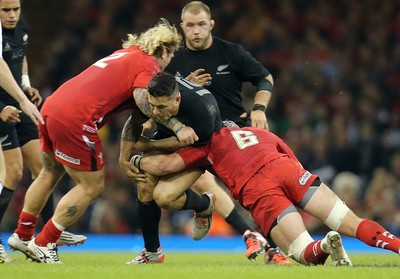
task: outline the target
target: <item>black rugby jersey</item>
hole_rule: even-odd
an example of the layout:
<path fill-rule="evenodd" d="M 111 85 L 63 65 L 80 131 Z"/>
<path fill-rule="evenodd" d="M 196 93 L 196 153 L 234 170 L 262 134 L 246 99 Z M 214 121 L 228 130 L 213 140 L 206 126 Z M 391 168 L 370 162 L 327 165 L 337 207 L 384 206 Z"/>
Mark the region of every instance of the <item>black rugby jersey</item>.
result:
<path fill-rule="evenodd" d="M 199 138 L 195 145 L 208 143 L 212 138 L 214 132 L 219 130 L 223 126 L 217 103 L 214 97 L 210 92 L 210 91 L 192 82 L 176 77 L 181 95 L 181 101 L 178 113 L 175 117 L 184 124 L 191 127 L 195 131 Z M 170 130 L 163 126 L 159 125 L 158 129 L 163 133 L 174 136 L 175 134 Z"/>
<path fill-rule="evenodd" d="M 2 55 L 4 60 L 8 65 L 17 84 L 21 85 L 22 69 L 24 56 L 26 56 L 28 41 L 28 25 L 26 21 L 22 17 L 14 29 L 5 29 L 3 26 L 2 31 L 3 43 L 2 45 L 3 51 Z M 2 88 L 0 86 L 0 101 L 6 105 L 12 105 L 18 107 L 18 102 Z"/>
<path fill-rule="evenodd" d="M 240 126 L 246 126 L 246 120 L 239 117 L 245 110 L 242 101 L 241 91 L 243 82 L 250 82 L 255 85 L 269 74 L 269 71 L 248 52 L 241 45 L 223 40 L 217 37 L 213 37 L 213 42 L 210 48 L 200 51 L 192 51 L 188 49 L 184 42 L 181 48 L 175 52 L 174 57 L 165 70 L 176 76 L 187 77 L 191 72 L 200 68 L 205 69 L 205 72 L 211 74 L 212 80 L 210 84 L 205 86 L 216 98 L 220 111 L 222 120 L 230 120 L 234 121 Z"/>

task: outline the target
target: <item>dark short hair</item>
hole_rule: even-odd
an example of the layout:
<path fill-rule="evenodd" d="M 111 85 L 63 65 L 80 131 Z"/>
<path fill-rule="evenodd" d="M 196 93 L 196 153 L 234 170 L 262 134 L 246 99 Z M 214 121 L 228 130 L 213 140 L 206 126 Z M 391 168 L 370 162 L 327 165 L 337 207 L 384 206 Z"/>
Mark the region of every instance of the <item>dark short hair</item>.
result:
<path fill-rule="evenodd" d="M 154 97 L 161 97 L 166 96 L 168 97 L 172 95 L 177 85 L 175 78 L 172 74 L 165 72 L 160 72 L 154 76 L 149 83 L 147 89 L 150 95 Z"/>

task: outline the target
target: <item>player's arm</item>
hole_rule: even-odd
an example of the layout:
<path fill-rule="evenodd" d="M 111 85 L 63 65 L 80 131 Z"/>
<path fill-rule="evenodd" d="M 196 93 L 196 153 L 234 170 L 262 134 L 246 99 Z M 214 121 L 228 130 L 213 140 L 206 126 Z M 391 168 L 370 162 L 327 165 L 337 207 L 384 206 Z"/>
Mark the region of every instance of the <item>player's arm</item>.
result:
<path fill-rule="evenodd" d="M 145 180 L 146 175 L 142 173 L 136 168 L 129 163 L 130 158 L 135 149 L 135 144 L 139 139 L 142 133 L 143 125 L 149 118 L 143 114 L 139 109 L 133 109 L 130 116 L 125 123 L 122 132 L 120 145 L 119 164 L 121 169 L 128 177 L 137 181 Z"/>
<path fill-rule="evenodd" d="M 21 85 L 24 92 L 28 97 L 31 101 L 33 103 L 37 106 L 38 106 L 42 103 L 42 98 L 40 94 L 39 95 L 39 90 L 31 86 L 30 81 L 30 79 L 28 73 L 28 65 L 27 58 L 28 57 L 24 56 L 22 70 Z"/>
<path fill-rule="evenodd" d="M 236 50 L 235 60 L 236 64 L 241 66 L 238 68 L 243 81 L 248 81 L 252 83 L 256 88 L 256 92 L 253 103 L 253 106 L 250 113 L 251 122 L 253 127 L 263 128 L 268 130 L 268 125 L 266 116 L 265 112 L 268 106 L 273 88 L 274 84 L 273 78 L 269 71 L 247 51 L 240 45 Z M 247 114 L 246 113 L 241 116 L 246 118 Z"/>
<path fill-rule="evenodd" d="M 152 109 L 148 101 L 148 91 L 143 88 L 136 88 L 133 93 L 135 102 L 142 112 L 149 117 L 171 130 L 175 133 L 179 141 L 184 144 L 192 144 L 198 140 L 198 137 L 194 130 L 190 127 L 186 126 L 176 118 L 171 118 L 167 120 L 161 120 L 153 116 Z"/>
<path fill-rule="evenodd" d="M 250 115 L 251 121 L 253 127 L 263 128 L 268 130 L 269 129 L 267 120 L 265 112 L 267 108 L 271 98 L 271 94 L 273 86 L 273 79 L 271 73 L 269 75 L 259 81 L 256 85 L 256 89 L 257 91 L 255 95 L 254 102 Z"/>
<path fill-rule="evenodd" d="M 25 112 L 28 117 L 30 117 L 35 124 L 37 124 L 39 120 L 43 125 L 44 121 L 42 117 L 36 107 L 27 97 L 18 85 L 12 75 L 11 71 L 6 63 L 3 58 L 0 58 L 0 86 L 4 88 L 20 105 L 21 109 Z"/>
<path fill-rule="evenodd" d="M 131 162 L 134 166 L 141 170 L 153 175 L 158 176 L 166 175 L 166 174 L 178 172 L 185 169 L 185 163 L 181 156 L 176 153 L 165 155 L 155 155 L 143 157 L 139 155 L 132 156 Z"/>

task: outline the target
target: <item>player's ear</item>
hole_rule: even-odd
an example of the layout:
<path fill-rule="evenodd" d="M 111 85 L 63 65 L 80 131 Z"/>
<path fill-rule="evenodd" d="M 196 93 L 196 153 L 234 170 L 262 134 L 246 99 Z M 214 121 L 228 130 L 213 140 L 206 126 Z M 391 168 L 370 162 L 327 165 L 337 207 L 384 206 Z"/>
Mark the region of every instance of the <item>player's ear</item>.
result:
<path fill-rule="evenodd" d="M 210 22 L 210 30 L 212 30 L 215 24 L 215 21 L 211 19 Z"/>
<path fill-rule="evenodd" d="M 166 59 L 168 56 L 168 52 L 167 48 L 163 48 L 161 53 L 161 57 L 162 59 Z"/>

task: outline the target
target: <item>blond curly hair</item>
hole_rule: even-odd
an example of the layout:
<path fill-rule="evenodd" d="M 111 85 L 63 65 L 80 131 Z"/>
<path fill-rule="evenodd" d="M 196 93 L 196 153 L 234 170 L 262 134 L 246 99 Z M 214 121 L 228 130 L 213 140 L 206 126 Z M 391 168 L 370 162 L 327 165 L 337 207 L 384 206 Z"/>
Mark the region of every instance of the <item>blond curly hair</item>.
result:
<path fill-rule="evenodd" d="M 165 49 L 169 52 L 176 50 L 179 46 L 182 39 L 175 26 L 171 26 L 167 20 L 163 18 L 161 18 L 159 23 L 155 26 L 147 30 L 139 35 L 132 34 L 128 34 L 128 40 L 124 41 L 122 47 L 124 48 L 128 48 L 135 45 L 139 47 L 143 51 L 150 55 L 154 55 L 160 52 Z"/>

